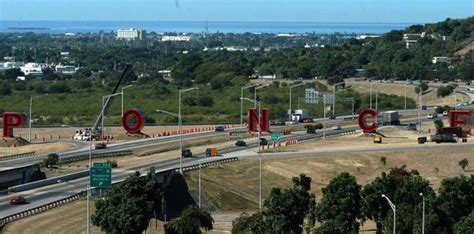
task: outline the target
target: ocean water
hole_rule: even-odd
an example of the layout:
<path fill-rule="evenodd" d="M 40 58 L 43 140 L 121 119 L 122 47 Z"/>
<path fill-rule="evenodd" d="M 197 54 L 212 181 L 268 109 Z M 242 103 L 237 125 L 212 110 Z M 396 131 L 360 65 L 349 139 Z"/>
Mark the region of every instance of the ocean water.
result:
<path fill-rule="evenodd" d="M 206 29 L 206 22 L 188 21 L 0 21 L 0 33 L 17 32 L 29 32 L 59 34 L 68 32 L 77 33 L 96 33 L 101 31 L 108 32 L 115 31 L 122 28 L 139 28 L 144 29 L 148 32 L 153 31 L 159 33 L 167 32 L 196 33 L 204 32 Z M 218 22 L 214 21 L 207 23 L 208 32 L 213 33 L 217 32 L 232 33 L 243 33 L 247 32 L 254 33 L 316 33 L 324 34 L 341 33 L 372 34 L 379 34 L 391 31 L 397 29 L 403 29 L 412 24 L 408 23 L 341 23 L 297 22 Z"/>

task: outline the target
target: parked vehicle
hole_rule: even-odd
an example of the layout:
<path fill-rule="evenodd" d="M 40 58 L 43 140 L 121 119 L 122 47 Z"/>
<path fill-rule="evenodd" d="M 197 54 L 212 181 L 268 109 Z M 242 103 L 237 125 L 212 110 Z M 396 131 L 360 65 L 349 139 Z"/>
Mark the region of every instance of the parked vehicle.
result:
<path fill-rule="evenodd" d="M 458 137 L 456 134 L 435 134 L 437 135 L 432 135 L 431 138 L 432 141 L 438 143 L 448 142 L 449 143 L 457 143 L 459 138 Z"/>
<path fill-rule="evenodd" d="M 261 138 L 259 139 L 260 143 L 258 144 L 263 145 L 268 145 L 268 143 L 267 139 L 263 138 Z"/>
<path fill-rule="evenodd" d="M 442 115 L 444 116 L 448 116 L 449 114 L 449 112 L 447 111 L 443 111 Z"/>
<path fill-rule="evenodd" d="M 28 204 L 27 200 L 23 197 L 22 196 L 18 196 L 18 197 L 13 198 L 10 200 L 10 204 L 13 205 L 19 205 Z"/>
<path fill-rule="evenodd" d="M 186 158 L 188 157 L 192 157 L 192 153 L 190 149 L 186 148 L 182 150 L 182 157 Z"/>
<path fill-rule="evenodd" d="M 427 141 L 427 137 L 425 136 L 423 137 L 418 137 L 417 142 L 418 140 L 418 144 L 423 144 Z"/>
<path fill-rule="evenodd" d="M 335 115 L 331 115 L 327 118 L 332 119 L 336 119 L 336 116 Z"/>
<path fill-rule="evenodd" d="M 382 143 L 382 137 L 380 136 L 373 136 L 373 141 L 374 143 L 378 143 L 378 144 Z"/>
<path fill-rule="evenodd" d="M 427 119 L 434 119 L 438 117 L 436 113 L 431 113 L 427 115 Z"/>
<path fill-rule="evenodd" d="M 242 146 L 240 147 L 246 146 L 246 142 L 243 140 L 239 140 L 234 144 L 237 146 Z"/>
<path fill-rule="evenodd" d="M 215 129 L 216 132 L 221 132 L 225 131 L 225 128 L 222 126 L 219 126 L 215 127 Z"/>
<path fill-rule="evenodd" d="M 206 157 L 213 157 L 218 156 L 218 152 L 217 148 L 207 148 L 206 151 Z"/>
<path fill-rule="evenodd" d="M 277 119 L 275 120 L 270 120 L 269 123 L 270 125 L 275 126 L 281 126 L 285 125 L 285 122 L 283 120 Z"/>

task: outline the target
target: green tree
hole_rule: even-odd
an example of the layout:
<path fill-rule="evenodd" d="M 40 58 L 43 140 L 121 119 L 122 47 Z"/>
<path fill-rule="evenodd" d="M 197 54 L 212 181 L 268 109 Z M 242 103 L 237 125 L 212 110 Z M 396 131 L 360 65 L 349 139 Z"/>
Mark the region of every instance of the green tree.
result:
<path fill-rule="evenodd" d="M 137 172 L 118 185 L 115 185 L 107 191 L 104 198 L 96 201 L 96 212 L 92 214 L 91 219 L 93 224 L 100 227 L 102 231 L 109 233 L 141 233 L 147 228 L 149 221 L 153 216 L 154 212 L 160 210 L 162 192 L 159 184 L 154 176 L 150 174 L 144 177 L 140 177 L 139 173 Z"/>
<path fill-rule="evenodd" d="M 458 222 L 461 218 L 470 214 L 474 208 L 474 176 L 467 177 L 463 175 L 451 178 L 444 179 L 441 183 L 439 190 L 439 195 L 437 199 L 437 205 L 442 212 L 444 217 L 444 221 L 443 224 L 448 228 L 446 229 L 452 230 L 454 223 Z"/>
<path fill-rule="evenodd" d="M 465 170 L 465 169 L 469 164 L 469 162 L 467 158 L 462 159 L 461 162 L 460 160 L 458 164 L 463 170 L 464 172 Z"/>
<path fill-rule="evenodd" d="M 252 215 L 248 215 L 247 213 L 242 213 L 240 216 L 232 221 L 232 233 L 236 234 L 251 233 L 260 233 L 263 228 L 263 216 L 261 213 L 257 213 Z"/>
<path fill-rule="evenodd" d="M 3 79 L 10 81 L 14 81 L 16 80 L 18 76 L 25 76 L 25 74 L 18 68 L 14 68 L 12 69 L 8 69 L 4 71 Z"/>
<path fill-rule="evenodd" d="M 420 85 L 415 87 L 415 91 L 418 95 L 420 92 L 420 88 L 422 93 L 426 91 L 426 89 L 427 91 L 429 87 L 426 82 L 421 82 L 421 84 Z"/>
<path fill-rule="evenodd" d="M 311 178 L 303 174 L 298 177 L 293 177 L 293 187 L 283 190 L 279 188 L 273 188 L 269 196 L 265 201 L 265 210 L 263 214 L 265 218 L 265 226 L 271 228 L 271 232 L 282 233 L 301 233 L 304 219 L 308 214 L 310 209 L 315 206 L 315 195 L 309 193 L 311 186 Z M 299 207 L 296 210 L 295 207 Z"/>
<path fill-rule="evenodd" d="M 435 121 L 434 119 L 434 124 L 436 129 L 440 129 L 444 127 L 444 124 L 442 120 L 440 119 L 436 119 Z"/>
<path fill-rule="evenodd" d="M 322 189 L 323 195 L 321 201 L 317 206 L 317 220 L 323 224 L 318 230 L 320 231 L 338 233 L 336 232 L 349 233 L 359 232 L 359 226 L 358 219 L 362 217 L 360 210 L 361 204 L 360 190 L 361 186 L 357 184 L 355 177 L 345 172 L 332 179 L 328 185 Z M 338 229 L 330 229 L 330 228 L 338 227 Z"/>
<path fill-rule="evenodd" d="M 460 219 L 454 226 L 453 232 L 457 234 L 470 234 L 473 232 L 474 228 L 474 211 L 468 216 L 466 216 Z"/>
<path fill-rule="evenodd" d="M 165 233 L 172 234 L 201 233 L 201 228 L 203 228 L 207 231 L 213 229 L 213 223 L 214 221 L 209 212 L 203 209 L 198 208 L 196 205 L 192 205 L 185 209 L 179 218 L 173 220 L 165 225 Z"/>

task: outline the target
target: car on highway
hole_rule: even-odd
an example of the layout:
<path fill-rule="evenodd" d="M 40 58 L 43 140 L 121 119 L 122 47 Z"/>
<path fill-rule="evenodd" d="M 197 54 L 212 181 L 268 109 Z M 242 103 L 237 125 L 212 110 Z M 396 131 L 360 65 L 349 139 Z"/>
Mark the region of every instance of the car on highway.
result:
<path fill-rule="evenodd" d="M 263 138 L 260 138 L 259 141 L 260 143 L 258 144 L 263 145 L 268 145 L 268 143 L 267 139 Z"/>
<path fill-rule="evenodd" d="M 434 119 L 438 117 L 436 113 L 431 113 L 427 115 L 427 119 Z"/>
<path fill-rule="evenodd" d="M 241 147 L 246 146 L 246 142 L 243 140 L 239 140 L 237 141 L 236 141 L 235 145 Z"/>
<path fill-rule="evenodd" d="M 305 123 L 313 123 L 314 122 L 312 118 L 306 118 L 305 120 L 304 118 L 302 122 Z"/>
<path fill-rule="evenodd" d="M 186 158 L 188 157 L 192 157 L 192 153 L 190 149 L 186 148 L 182 150 L 182 157 Z"/>
<path fill-rule="evenodd" d="M 286 120 L 285 125 L 292 125 L 297 123 L 293 121 L 292 121 L 287 121 Z"/>
<path fill-rule="evenodd" d="M 221 132 L 225 131 L 225 128 L 222 126 L 216 126 L 215 129 L 216 132 Z"/>
<path fill-rule="evenodd" d="M 107 144 L 105 143 L 96 143 L 95 145 L 95 149 L 106 149 L 107 148 Z"/>
<path fill-rule="evenodd" d="M 336 116 L 335 115 L 331 115 L 327 118 L 332 119 L 336 119 Z"/>
<path fill-rule="evenodd" d="M 449 112 L 447 111 L 443 111 L 442 115 L 444 116 L 448 116 L 449 114 Z"/>
<path fill-rule="evenodd" d="M 407 130 L 411 131 L 415 131 L 417 130 L 417 126 L 415 122 L 411 122 L 413 123 L 409 123 L 406 128 L 407 128 Z"/>
<path fill-rule="evenodd" d="M 340 124 L 337 124 L 333 126 L 332 129 L 333 130 L 341 130 L 342 128 Z"/>
<path fill-rule="evenodd" d="M 13 205 L 19 205 L 28 204 L 27 200 L 23 197 L 22 196 L 18 196 L 18 197 L 13 198 L 10 200 L 10 204 Z"/>

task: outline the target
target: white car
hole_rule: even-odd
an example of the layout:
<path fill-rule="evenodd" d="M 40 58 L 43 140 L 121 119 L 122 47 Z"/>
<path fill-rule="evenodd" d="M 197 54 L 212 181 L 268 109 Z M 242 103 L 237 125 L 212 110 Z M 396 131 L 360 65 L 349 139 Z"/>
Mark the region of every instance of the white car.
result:
<path fill-rule="evenodd" d="M 434 114 L 429 114 L 427 115 L 427 119 L 432 119 L 437 118 L 437 114 L 433 113 Z"/>
<path fill-rule="evenodd" d="M 444 111 L 443 114 L 443 116 L 448 116 L 449 114 L 449 112 L 448 111 Z"/>
<path fill-rule="evenodd" d="M 338 125 L 334 125 L 332 128 L 332 130 L 341 130 L 342 128 L 340 124 L 336 124 Z"/>

